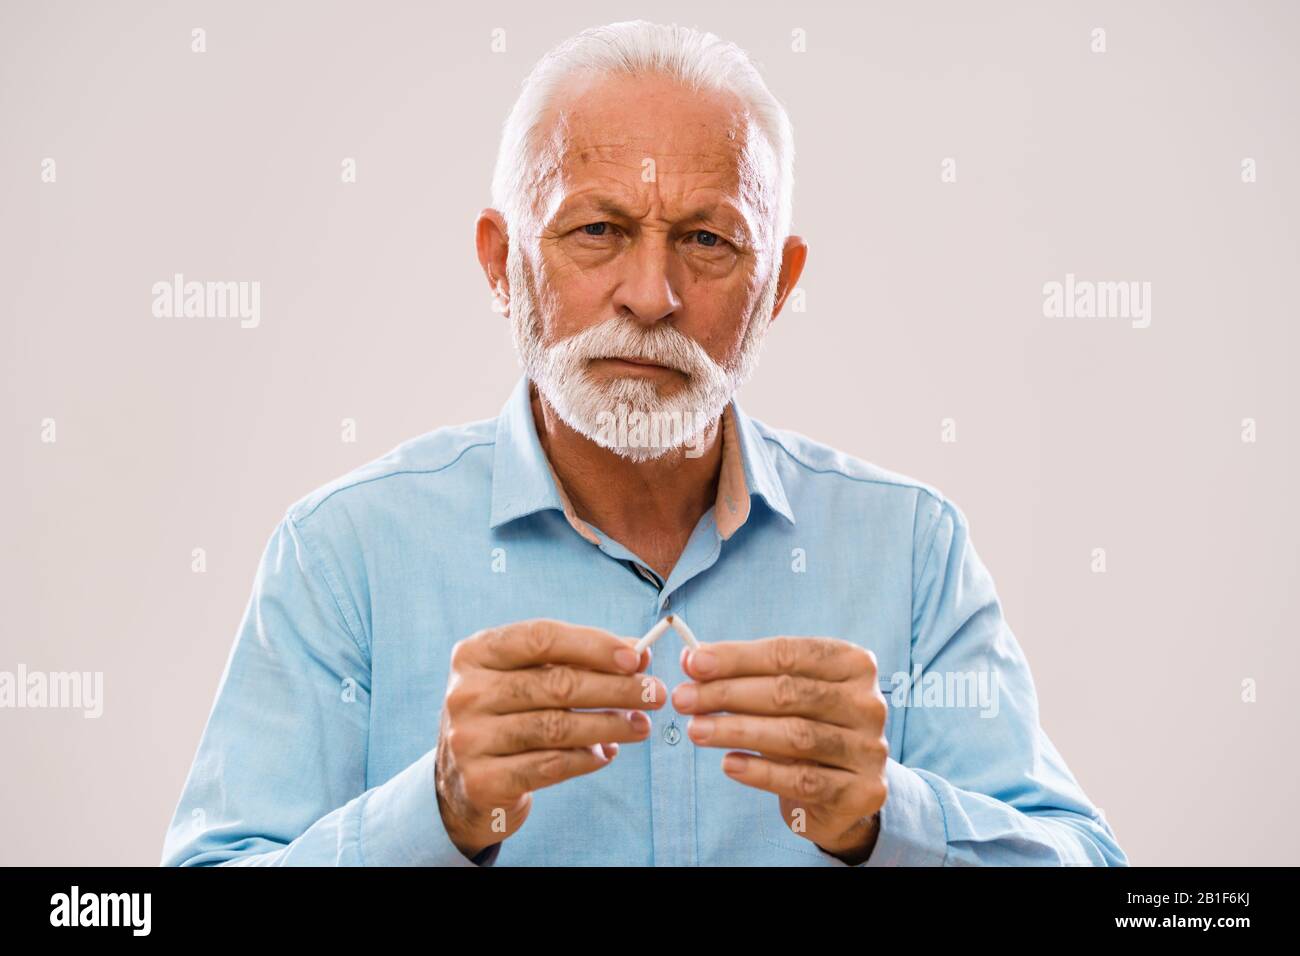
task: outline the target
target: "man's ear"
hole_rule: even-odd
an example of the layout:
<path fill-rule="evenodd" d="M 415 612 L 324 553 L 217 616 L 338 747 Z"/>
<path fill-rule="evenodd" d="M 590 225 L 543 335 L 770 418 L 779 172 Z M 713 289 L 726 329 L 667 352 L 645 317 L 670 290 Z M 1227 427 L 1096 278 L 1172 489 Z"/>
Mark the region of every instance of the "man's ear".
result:
<path fill-rule="evenodd" d="M 506 266 L 509 249 L 508 230 L 503 216 L 496 209 L 488 208 L 481 211 L 476 221 L 476 250 L 480 264 L 483 269 L 493 296 L 493 310 L 509 316 L 510 292 Z"/>
<path fill-rule="evenodd" d="M 797 285 L 806 261 L 808 249 L 807 244 L 801 237 L 792 235 L 787 238 L 784 245 L 776 296 L 771 320 L 774 321 L 781 310 L 789 294 Z"/>

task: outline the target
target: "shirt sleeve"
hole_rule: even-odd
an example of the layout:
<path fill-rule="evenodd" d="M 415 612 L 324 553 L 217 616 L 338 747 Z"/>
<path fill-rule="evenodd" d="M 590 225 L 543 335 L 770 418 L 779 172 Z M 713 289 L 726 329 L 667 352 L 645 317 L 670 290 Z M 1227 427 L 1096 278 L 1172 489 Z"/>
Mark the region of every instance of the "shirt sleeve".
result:
<path fill-rule="evenodd" d="M 161 865 L 491 865 L 497 854 L 492 847 L 470 861 L 451 841 L 443 825 L 435 790 L 433 749 L 379 785 L 366 788 L 370 698 L 369 659 L 356 610 L 339 596 L 338 578 L 315 554 L 303 529 L 287 514 L 273 533 L 260 562 L 252 592 L 163 847 Z"/>
<path fill-rule="evenodd" d="M 1036 693 L 1026 658 L 1003 616 L 991 576 L 974 551 L 964 515 L 949 502 L 924 493 L 918 506 L 911 674 L 895 676 L 886 701 L 903 726 L 899 753 L 890 756 L 886 771 L 888 795 L 882 808 L 878 840 L 866 865 L 1129 865 L 1101 811 L 1092 805 L 1040 725 Z"/>

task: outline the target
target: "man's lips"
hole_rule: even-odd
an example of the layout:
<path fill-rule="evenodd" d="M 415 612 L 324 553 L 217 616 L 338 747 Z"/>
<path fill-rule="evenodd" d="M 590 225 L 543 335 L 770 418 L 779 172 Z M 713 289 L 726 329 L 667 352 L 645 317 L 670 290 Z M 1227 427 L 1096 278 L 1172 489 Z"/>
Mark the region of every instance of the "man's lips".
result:
<path fill-rule="evenodd" d="M 640 358 L 606 356 L 599 360 L 607 361 L 618 362 L 645 368 L 650 369 L 676 370 L 668 366 Z"/>

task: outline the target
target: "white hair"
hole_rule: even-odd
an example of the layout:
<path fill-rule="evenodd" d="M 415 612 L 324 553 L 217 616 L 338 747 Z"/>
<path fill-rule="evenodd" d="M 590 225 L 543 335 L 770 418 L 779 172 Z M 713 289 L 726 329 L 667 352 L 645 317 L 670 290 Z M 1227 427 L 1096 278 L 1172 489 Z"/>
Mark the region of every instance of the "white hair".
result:
<path fill-rule="evenodd" d="M 792 129 L 787 113 L 767 87 L 754 64 L 742 49 L 709 33 L 675 25 L 661 25 L 638 19 L 587 29 L 552 49 L 538 62 L 523 83 L 522 90 L 504 125 L 492 183 L 492 205 L 503 214 L 512 237 L 532 213 L 532 196 L 542 164 L 538 162 L 547 137 L 555 133 L 540 128 L 542 119 L 557 89 L 567 78 L 580 73 L 639 75 L 656 73 L 677 79 L 693 91 L 708 89 L 728 92 L 739 98 L 763 133 L 775 157 L 778 181 L 768 184 L 775 209 L 772 227 L 773 250 L 778 256 L 791 225 L 794 151 Z"/>

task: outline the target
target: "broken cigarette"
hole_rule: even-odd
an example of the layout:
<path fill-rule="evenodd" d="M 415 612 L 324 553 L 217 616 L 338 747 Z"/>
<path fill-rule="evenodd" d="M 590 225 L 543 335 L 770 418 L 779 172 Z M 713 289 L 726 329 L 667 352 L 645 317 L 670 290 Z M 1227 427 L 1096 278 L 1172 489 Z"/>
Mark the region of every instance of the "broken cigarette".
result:
<path fill-rule="evenodd" d="M 639 655 L 648 647 L 654 643 L 667 629 L 670 625 L 672 617 L 671 615 L 661 620 L 657 623 L 638 641 L 634 647 L 634 651 Z"/>
<path fill-rule="evenodd" d="M 683 619 L 676 615 L 671 614 L 655 624 L 636 644 L 634 650 L 638 655 L 661 637 L 664 632 L 670 627 L 677 631 L 692 650 L 697 649 L 701 644 Z"/>
<path fill-rule="evenodd" d="M 673 628 L 680 634 L 688 646 L 693 650 L 699 649 L 700 643 L 684 620 L 678 616 L 670 614 L 669 619 L 672 623 Z"/>

